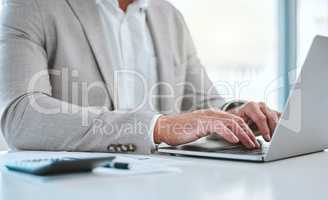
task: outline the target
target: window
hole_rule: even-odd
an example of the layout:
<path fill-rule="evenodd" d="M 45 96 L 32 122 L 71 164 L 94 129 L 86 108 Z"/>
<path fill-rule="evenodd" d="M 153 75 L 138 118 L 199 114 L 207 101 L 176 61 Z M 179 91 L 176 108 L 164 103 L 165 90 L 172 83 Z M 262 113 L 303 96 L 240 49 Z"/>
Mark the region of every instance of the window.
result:
<path fill-rule="evenodd" d="M 206 0 L 199 1 L 181 0 L 170 0 L 170 2 L 178 8 L 184 16 L 186 20 L 196 45 L 200 57 L 211 79 L 215 84 L 222 95 L 228 100 L 237 98 L 249 100 L 264 101 L 274 108 L 277 108 L 278 104 L 277 78 L 279 73 L 278 61 L 279 57 L 278 52 L 279 45 L 278 10 L 278 0 L 254 0 L 250 1 L 238 0 L 224 0 L 220 1 Z"/>
<path fill-rule="evenodd" d="M 328 0 L 318 0 L 314 1 L 304 0 L 298 0 L 297 13 L 297 21 L 298 26 L 297 31 L 298 38 L 297 59 L 298 67 L 301 67 L 306 57 L 310 47 L 314 38 L 317 34 L 328 36 Z"/>

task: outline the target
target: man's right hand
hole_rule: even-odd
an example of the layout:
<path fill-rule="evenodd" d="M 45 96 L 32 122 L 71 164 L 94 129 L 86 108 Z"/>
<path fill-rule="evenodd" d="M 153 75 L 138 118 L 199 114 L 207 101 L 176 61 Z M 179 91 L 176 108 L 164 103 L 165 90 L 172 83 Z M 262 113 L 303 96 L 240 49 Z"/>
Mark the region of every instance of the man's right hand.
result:
<path fill-rule="evenodd" d="M 257 141 L 255 136 L 252 131 L 244 121 L 243 119 L 235 115 L 226 112 L 211 110 L 203 110 L 187 113 L 171 116 L 163 116 L 159 118 L 156 124 L 154 132 L 154 139 L 156 144 L 163 143 L 174 146 L 189 143 L 214 133 L 219 135 L 223 138 L 230 143 L 234 144 L 241 143 L 246 147 L 250 149 L 259 148 L 260 146 Z"/>

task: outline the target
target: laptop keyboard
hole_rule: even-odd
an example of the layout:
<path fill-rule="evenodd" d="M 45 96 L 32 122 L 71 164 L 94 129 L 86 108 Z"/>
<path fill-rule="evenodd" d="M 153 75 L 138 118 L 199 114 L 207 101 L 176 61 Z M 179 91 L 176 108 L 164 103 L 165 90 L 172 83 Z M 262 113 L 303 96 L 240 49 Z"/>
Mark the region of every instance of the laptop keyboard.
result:
<path fill-rule="evenodd" d="M 236 154 L 251 155 L 261 155 L 266 154 L 268 150 L 268 146 L 264 146 L 264 144 L 260 149 L 256 149 L 252 150 L 241 147 L 239 148 L 226 149 L 215 151 L 218 153 Z"/>
<path fill-rule="evenodd" d="M 261 148 L 257 149 L 253 149 L 251 150 L 241 145 L 231 145 L 223 147 L 216 147 L 214 146 L 210 147 L 207 145 L 185 145 L 178 147 L 178 149 L 183 150 L 201 152 L 206 152 L 231 154 L 250 155 L 262 155 L 267 153 L 269 146 L 269 145 L 259 141 Z M 171 148 L 173 147 L 168 147 Z"/>

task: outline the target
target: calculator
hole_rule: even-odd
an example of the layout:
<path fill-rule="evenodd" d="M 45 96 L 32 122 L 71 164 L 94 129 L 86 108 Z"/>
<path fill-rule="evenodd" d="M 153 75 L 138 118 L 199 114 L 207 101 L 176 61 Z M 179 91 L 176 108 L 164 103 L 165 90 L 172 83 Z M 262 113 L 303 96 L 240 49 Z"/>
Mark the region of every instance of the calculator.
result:
<path fill-rule="evenodd" d="M 81 172 L 91 172 L 94 168 L 99 167 L 106 166 L 115 159 L 114 155 L 109 157 L 75 158 L 70 157 L 52 158 L 29 159 L 27 160 L 16 160 L 10 161 L 5 163 L 5 167 L 10 170 L 31 174 L 38 175 L 50 175 L 70 173 Z"/>

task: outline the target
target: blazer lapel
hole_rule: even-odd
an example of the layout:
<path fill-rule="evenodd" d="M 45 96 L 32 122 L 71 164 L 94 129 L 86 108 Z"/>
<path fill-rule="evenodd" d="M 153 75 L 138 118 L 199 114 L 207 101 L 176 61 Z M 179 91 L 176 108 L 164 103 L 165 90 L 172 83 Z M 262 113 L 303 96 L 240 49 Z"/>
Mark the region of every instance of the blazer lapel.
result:
<path fill-rule="evenodd" d="M 110 66 L 110 60 L 109 56 L 108 49 L 105 42 L 105 36 L 100 16 L 99 16 L 97 8 L 96 1 L 88 0 L 66 0 L 71 7 L 71 8 L 80 22 L 82 26 L 84 32 L 87 38 L 95 58 L 100 71 L 101 75 L 107 86 L 108 91 L 111 98 L 115 107 L 117 108 L 114 93 L 114 76 L 112 66 Z"/>
<path fill-rule="evenodd" d="M 153 7 L 151 1 L 149 7 L 147 10 L 147 22 L 151 32 L 153 39 L 157 58 L 158 62 L 158 75 L 160 83 L 159 92 L 160 95 L 170 95 L 174 89 L 174 67 L 173 53 L 169 50 L 172 50 L 170 43 L 170 37 L 169 39 L 170 34 L 167 28 L 168 24 L 167 18 L 161 13 L 164 11 L 155 5 Z M 160 107 L 160 111 L 165 114 L 166 112 L 171 114 L 174 103 L 174 98 L 159 98 Z"/>

